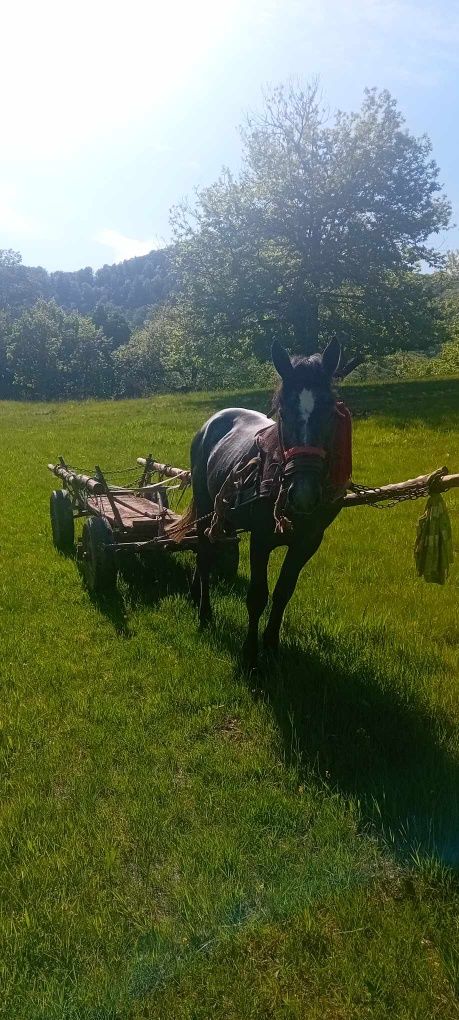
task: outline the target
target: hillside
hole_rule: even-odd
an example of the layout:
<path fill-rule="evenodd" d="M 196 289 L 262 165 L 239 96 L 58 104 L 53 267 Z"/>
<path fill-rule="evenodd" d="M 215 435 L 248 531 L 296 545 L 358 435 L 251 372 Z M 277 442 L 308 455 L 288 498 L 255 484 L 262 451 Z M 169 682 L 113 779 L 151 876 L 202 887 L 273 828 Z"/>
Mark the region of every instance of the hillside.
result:
<path fill-rule="evenodd" d="M 163 249 L 113 265 L 105 265 L 94 272 L 90 266 L 74 272 L 57 271 L 48 273 L 43 267 L 27 267 L 4 252 L 4 258 L 0 258 L 0 308 L 8 309 L 15 318 L 26 308 L 30 307 L 40 298 L 47 300 L 53 299 L 64 309 L 90 314 L 99 303 L 109 303 L 122 311 L 132 325 L 137 325 L 144 321 L 148 309 L 162 301 L 171 290 L 171 279 L 168 249 Z"/>

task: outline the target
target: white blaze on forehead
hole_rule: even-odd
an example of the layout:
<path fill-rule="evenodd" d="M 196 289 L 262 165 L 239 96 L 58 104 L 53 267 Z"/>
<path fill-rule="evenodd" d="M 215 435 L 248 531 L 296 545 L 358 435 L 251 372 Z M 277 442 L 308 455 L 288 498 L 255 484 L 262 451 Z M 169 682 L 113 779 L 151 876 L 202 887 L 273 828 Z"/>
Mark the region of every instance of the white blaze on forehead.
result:
<path fill-rule="evenodd" d="M 305 443 L 308 437 L 307 436 L 309 419 L 314 407 L 315 399 L 311 390 L 303 389 L 299 395 L 300 414 L 303 422 L 303 439 Z"/>

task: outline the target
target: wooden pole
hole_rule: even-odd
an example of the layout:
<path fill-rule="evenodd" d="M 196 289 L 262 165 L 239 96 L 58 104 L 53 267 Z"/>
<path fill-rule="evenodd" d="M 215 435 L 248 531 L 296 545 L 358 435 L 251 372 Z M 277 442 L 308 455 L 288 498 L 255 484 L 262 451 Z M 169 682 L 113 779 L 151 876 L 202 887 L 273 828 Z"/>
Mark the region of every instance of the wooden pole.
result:
<path fill-rule="evenodd" d="M 102 483 L 92 477 L 72 471 L 72 469 L 60 464 L 55 465 L 48 463 L 48 468 L 53 474 L 77 489 L 85 489 L 95 495 L 100 495 L 104 493 L 104 487 Z"/>
<path fill-rule="evenodd" d="M 185 483 L 191 482 L 191 471 L 158 462 L 148 458 L 148 466 L 150 471 L 159 473 L 164 477 L 168 477 L 172 478 L 176 477 L 181 479 Z M 142 466 L 145 467 L 147 463 L 147 458 L 137 457 L 137 463 Z"/>
<path fill-rule="evenodd" d="M 394 499 L 412 490 L 414 499 L 417 488 L 419 492 L 419 497 L 426 494 L 422 491 L 428 488 L 428 494 L 443 492 L 459 486 L 459 474 L 441 474 L 447 469 L 440 469 L 435 472 L 397 483 L 392 483 L 363 492 L 349 492 L 342 499 L 342 508 L 363 505 L 369 505 L 383 501 Z"/>

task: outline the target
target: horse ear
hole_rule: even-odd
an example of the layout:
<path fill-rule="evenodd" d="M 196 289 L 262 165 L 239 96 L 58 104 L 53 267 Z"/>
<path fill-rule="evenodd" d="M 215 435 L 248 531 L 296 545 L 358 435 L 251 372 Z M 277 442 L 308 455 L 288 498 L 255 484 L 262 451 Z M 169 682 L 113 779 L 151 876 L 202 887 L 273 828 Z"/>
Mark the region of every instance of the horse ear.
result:
<path fill-rule="evenodd" d="M 274 340 L 271 349 L 271 355 L 274 366 L 276 370 L 284 382 L 291 378 L 293 374 L 293 367 L 289 356 L 287 352 L 277 340 Z"/>
<path fill-rule="evenodd" d="M 335 336 L 329 343 L 322 354 L 322 364 L 325 372 L 331 379 L 337 371 L 340 362 L 341 354 L 341 347 L 339 342 Z"/>

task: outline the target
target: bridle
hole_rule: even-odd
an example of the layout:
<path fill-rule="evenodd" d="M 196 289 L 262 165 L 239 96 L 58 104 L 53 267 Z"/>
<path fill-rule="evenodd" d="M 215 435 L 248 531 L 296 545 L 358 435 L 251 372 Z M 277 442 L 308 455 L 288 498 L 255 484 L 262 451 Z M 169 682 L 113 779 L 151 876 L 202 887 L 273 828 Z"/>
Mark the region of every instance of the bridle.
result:
<path fill-rule="evenodd" d="M 307 444 L 284 447 L 282 414 L 278 410 L 277 427 L 280 460 L 279 489 L 274 508 L 274 514 L 277 534 L 292 529 L 293 523 L 285 513 L 291 481 L 297 475 L 307 471 L 315 475 L 322 480 L 327 472 L 330 486 L 338 488 L 348 482 L 352 471 L 351 452 L 351 420 L 349 411 L 341 401 L 336 401 L 334 408 L 335 420 L 338 428 L 344 431 L 348 444 L 346 449 L 346 438 L 344 444 L 345 452 L 337 449 L 336 438 L 334 440 L 334 449 L 327 450 L 323 447 Z M 311 516 L 314 511 L 294 511 L 292 517 Z"/>
<path fill-rule="evenodd" d="M 280 461 L 278 478 L 279 489 L 274 508 L 275 532 L 281 534 L 293 528 L 293 522 L 285 513 L 291 481 L 297 475 L 307 471 L 321 477 L 323 476 L 328 452 L 322 447 L 318 447 L 307 444 L 285 447 L 283 435 L 283 423 L 281 413 L 278 409 L 277 427 Z M 292 516 L 296 517 L 311 516 L 307 511 L 294 511 Z"/>

